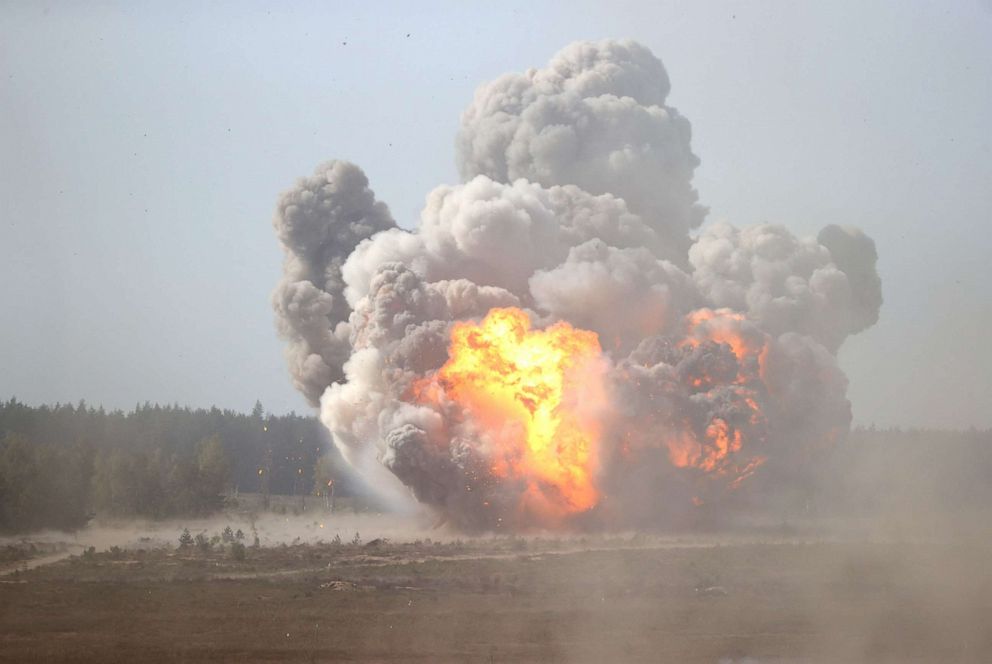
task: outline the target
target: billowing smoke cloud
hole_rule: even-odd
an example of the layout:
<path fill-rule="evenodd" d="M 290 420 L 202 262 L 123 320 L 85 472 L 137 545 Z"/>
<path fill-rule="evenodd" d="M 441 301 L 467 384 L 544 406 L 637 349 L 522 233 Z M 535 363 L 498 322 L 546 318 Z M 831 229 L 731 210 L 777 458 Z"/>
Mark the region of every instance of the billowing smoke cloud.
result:
<path fill-rule="evenodd" d="M 470 107 L 465 111 L 457 141 L 458 166 L 465 181 L 480 174 L 505 183 L 522 178 L 545 186 L 574 184 L 593 194 L 612 194 L 619 197 L 665 239 L 659 253 L 671 259 L 683 259 L 690 229 L 699 226 L 705 213 L 690 182 L 699 160 L 690 150 L 691 124 L 665 102 L 671 87 L 663 64 L 646 47 L 631 41 L 576 42 L 559 52 L 545 68 L 505 75 L 479 88 Z"/>
<path fill-rule="evenodd" d="M 281 195 L 273 223 L 285 251 L 284 275 L 272 297 L 280 335 L 287 340 L 286 356 L 295 385 L 313 405 L 318 405 L 320 396 L 329 385 L 343 378 L 341 367 L 351 353 L 348 324 L 350 307 L 344 297 L 345 284 L 341 274 L 342 265 L 358 243 L 378 232 L 395 227 L 387 206 L 376 200 L 361 169 L 347 162 L 333 161 L 318 166 L 313 176 L 300 179 L 295 187 Z"/>
<path fill-rule="evenodd" d="M 829 226 L 822 230 L 818 239 L 793 237 L 784 227 L 766 224 L 739 230 L 727 224 L 715 224 L 705 229 L 689 251 L 694 281 L 707 300 L 715 305 L 741 311 L 771 333 L 797 332 L 811 336 L 835 351 L 848 335 L 863 330 L 876 322 L 881 302 L 881 284 L 874 268 L 876 255 L 873 241 L 858 230 Z"/>
<path fill-rule="evenodd" d="M 670 85 L 663 64 L 639 43 L 607 41 L 571 44 L 542 69 L 504 76 L 480 88 L 463 117 L 456 148 L 463 184 L 439 187 L 430 194 L 415 232 L 397 227 L 357 166 L 341 162 L 325 164 L 281 198 L 274 223 L 286 251 L 285 276 L 272 297 L 295 385 L 316 405 L 346 459 L 389 491 L 407 491 L 463 528 L 649 523 L 679 509 L 731 499 L 742 486 L 761 486 L 765 478 L 797 477 L 849 429 L 850 408 L 835 354 L 846 337 L 875 323 L 882 300 L 874 243 L 858 230 L 830 225 L 815 238 L 797 238 L 779 225 L 744 228 L 712 223 L 693 237 L 705 214 L 691 183 L 698 160 L 690 148 L 690 123 L 666 103 Z"/>

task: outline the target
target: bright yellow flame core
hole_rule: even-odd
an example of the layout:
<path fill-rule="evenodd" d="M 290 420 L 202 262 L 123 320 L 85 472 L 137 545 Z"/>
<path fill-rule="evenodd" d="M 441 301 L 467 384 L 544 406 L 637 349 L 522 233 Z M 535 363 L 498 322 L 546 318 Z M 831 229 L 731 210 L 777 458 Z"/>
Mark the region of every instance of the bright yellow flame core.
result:
<path fill-rule="evenodd" d="M 606 401 L 601 347 L 596 334 L 559 322 L 543 330 L 532 330 L 528 314 L 517 308 L 492 309 L 481 322 L 459 322 L 453 326 L 448 362 L 438 371 L 437 379 L 448 397 L 463 405 L 494 440 L 491 471 L 498 477 L 522 477 L 528 479 L 527 506 L 551 517 L 590 509 L 600 500 L 594 476 L 601 429 L 596 412 Z"/>

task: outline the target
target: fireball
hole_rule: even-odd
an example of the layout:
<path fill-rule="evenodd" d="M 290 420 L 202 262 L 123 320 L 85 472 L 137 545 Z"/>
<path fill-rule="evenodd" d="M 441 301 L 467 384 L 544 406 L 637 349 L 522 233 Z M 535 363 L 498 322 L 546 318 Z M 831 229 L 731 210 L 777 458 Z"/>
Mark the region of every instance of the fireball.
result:
<path fill-rule="evenodd" d="M 597 334 L 560 321 L 543 330 L 532 328 L 528 314 L 518 308 L 491 309 L 481 322 L 458 322 L 453 326 L 448 360 L 433 378 L 430 389 L 420 389 L 421 398 L 437 399 L 439 390 L 445 398 L 458 404 L 487 434 L 487 451 L 492 475 L 499 479 L 522 481 L 525 486 L 521 508 L 553 518 L 592 509 L 601 497 L 594 478 L 602 429 L 597 413 L 605 405 L 604 362 Z"/>

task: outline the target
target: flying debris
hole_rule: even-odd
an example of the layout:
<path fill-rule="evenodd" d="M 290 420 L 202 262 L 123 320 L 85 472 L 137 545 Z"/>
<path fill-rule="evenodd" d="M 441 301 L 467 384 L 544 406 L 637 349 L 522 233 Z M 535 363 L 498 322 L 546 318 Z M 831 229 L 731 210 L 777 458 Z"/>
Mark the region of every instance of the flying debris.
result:
<path fill-rule="evenodd" d="M 846 337 L 876 323 L 882 300 L 874 242 L 857 229 L 831 225 L 814 238 L 796 237 L 783 227 L 769 224 L 740 229 L 724 223 L 707 224 L 691 179 L 699 160 L 692 151 L 690 122 L 666 101 L 671 87 L 664 66 L 647 48 L 631 41 L 576 42 L 559 52 L 546 67 L 503 76 L 480 87 L 463 115 L 456 145 L 461 184 L 440 186 L 429 194 L 416 231 L 399 228 L 356 165 L 339 161 L 326 163 L 279 198 L 274 224 L 285 253 L 285 269 L 272 301 L 294 384 L 314 404 L 345 457 L 374 485 L 397 500 L 410 495 L 438 512 L 439 519 L 466 529 L 607 528 L 658 523 L 694 509 L 731 504 L 744 492 L 773 492 L 802 478 L 850 428 L 850 407 L 836 353 Z"/>

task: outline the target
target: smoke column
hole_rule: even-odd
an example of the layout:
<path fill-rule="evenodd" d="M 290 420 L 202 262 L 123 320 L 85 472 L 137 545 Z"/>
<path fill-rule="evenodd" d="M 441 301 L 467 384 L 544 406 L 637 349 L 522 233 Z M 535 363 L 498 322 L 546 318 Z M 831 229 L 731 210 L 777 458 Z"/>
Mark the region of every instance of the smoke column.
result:
<path fill-rule="evenodd" d="M 358 167 L 341 161 L 324 164 L 280 198 L 273 222 L 285 252 L 285 273 L 272 299 L 294 384 L 316 407 L 344 456 L 384 492 L 411 495 L 465 529 L 517 529 L 533 527 L 606 527 L 653 523 L 695 506 L 731 502 L 743 491 L 773 491 L 780 481 L 798 481 L 850 427 L 850 406 L 835 355 L 846 337 L 875 324 L 882 300 L 873 241 L 855 228 L 831 225 L 814 238 L 799 238 L 777 224 L 739 229 L 721 222 L 698 230 L 706 215 L 691 181 L 699 160 L 692 151 L 690 123 L 666 102 L 671 84 L 663 65 L 648 49 L 630 40 L 572 43 L 543 68 L 503 76 L 479 88 L 462 118 L 456 144 L 461 184 L 440 186 L 430 193 L 415 232 L 398 228 Z"/>

